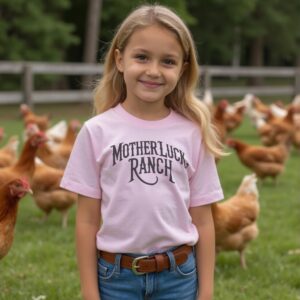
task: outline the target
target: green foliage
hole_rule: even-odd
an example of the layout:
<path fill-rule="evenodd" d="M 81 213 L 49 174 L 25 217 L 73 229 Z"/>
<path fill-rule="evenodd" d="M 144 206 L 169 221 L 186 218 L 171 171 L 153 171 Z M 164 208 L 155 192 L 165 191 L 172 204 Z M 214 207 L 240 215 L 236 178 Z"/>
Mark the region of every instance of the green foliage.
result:
<path fill-rule="evenodd" d="M 233 54 L 233 46 L 236 40 L 240 41 L 242 49 L 242 63 L 247 65 L 249 59 L 247 51 L 253 41 L 258 37 L 264 37 L 265 48 L 269 56 L 269 63 L 280 65 L 284 62 L 288 62 L 293 65 L 295 58 L 300 51 L 300 36 L 299 38 L 300 19 L 298 15 L 300 10 L 300 2 L 297 0 L 293 0 L 286 2 L 278 0 L 267 0 L 263 1 L 253 0 L 216 0 L 202 1 L 192 0 L 187 2 L 189 11 L 198 21 L 196 25 L 191 27 L 193 33 L 197 42 L 201 64 L 230 64 Z"/>
<path fill-rule="evenodd" d="M 20 60 L 43 61 L 61 61 L 65 59 L 65 50 L 70 46 L 79 42 L 78 38 L 72 34 L 74 26 L 63 21 L 61 17 L 64 10 L 69 8 L 70 0 L 52 0 L 48 1 L 30 0 L 32 1 L 20 0 L 13 1 L 7 0 L 0 0 L 1 11 L 0 26 L 0 60 Z"/>
<path fill-rule="evenodd" d="M 250 243 L 246 251 L 248 270 L 242 270 L 239 265 L 238 253 L 221 253 L 217 258 L 215 288 L 215 300 L 228 300 L 239 299 L 244 300 L 255 299 L 290 300 L 299 298 L 300 288 L 299 282 L 300 274 L 299 254 L 290 254 L 289 250 L 300 248 L 299 239 L 299 227 L 300 195 L 299 190 L 300 172 L 300 156 L 298 152 L 292 151 L 284 173 L 279 178 L 276 187 L 270 180 L 258 185 L 261 210 L 258 222 L 260 233 L 257 239 Z M 54 211 L 46 222 L 39 221 L 42 213 L 35 205 L 32 198 L 28 196 L 20 202 L 19 212 L 17 221 L 15 239 L 12 249 L 6 257 L 0 261 L 0 300 L 22 300 L 45 295 L 47 300 L 81 299 L 78 274 L 75 259 L 74 228 L 76 207 L 71 208 L 68 229 L 61 229 L 61 219 L 60 214 Z M 226 199 L 234 194 L 243 176 L 251 172 L 239 163 L 235 153 L 219 161 L 218 168 Z M 90 117 L 90 107 L 82 104 L 75 105 L 40 105 L 36 107 L 37 113 L 51 113 L 55 118 L 53 122 L 63 119 L 78 117 L 82 120 Z M 6 128 L 7 136 L 18 133 L 21 137 L 23 125 L 18 118 L 18 107 L 0 107 L 0 126 Z M 259 140 L 255 130 L 246 119 L 242 126 L 233 133 L 235 137 L 245 140 L 252 144 L 258 144 Z"/>
<path fill-rule="evenodd" d="M 143 4 L 160 4 L 169 7 L 182 17 L 183 21 L 184 19 L 187 24 L 194 24 L 196 21 L 190 12 L 188 12 L 187 7 L 185 1 L 177 0 L 146 1 L 140 0 L 125 1 L 115 0 L 112 0 L 105 2 L 104 0 L 103 7 L 101 26 L 101 38 L 100 49 L 101 49 L 99 53 L 102 57 L 107 47 L 109 41 L 111 41 L 116 29 L 119 25 L 133 9 Z"/>

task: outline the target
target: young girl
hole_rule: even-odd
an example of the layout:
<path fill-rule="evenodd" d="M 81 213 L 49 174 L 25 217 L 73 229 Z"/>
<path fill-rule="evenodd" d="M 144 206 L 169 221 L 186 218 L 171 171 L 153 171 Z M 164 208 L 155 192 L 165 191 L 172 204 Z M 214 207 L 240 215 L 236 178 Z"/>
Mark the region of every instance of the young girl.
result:
<path fill-rule="evenodd" d="M 181 19 L 167 8 L 157 5 L 147 5 L 137 9 L 126 18 L 117 31 L 106 56 L 104 74 L 95 90 L 95 107 L 98 115 L 87 121 L 79 133 L 62 182 L 61 186 L 78 194 L 78 207 L 76 223 L 77 253 L 83 298 L 87 300 L 136 300 L 141 299 L 164 300 L 170 299 L 183 300 L 208 300 L 213 298 L 214 248 L 214 228 L 210 205 L 223 197 L 213 157 L 223 153 L 211 123 L 208 110 L 193 94 L 198 77 L 198 68 L 194 46 L 190 33 Z"/>

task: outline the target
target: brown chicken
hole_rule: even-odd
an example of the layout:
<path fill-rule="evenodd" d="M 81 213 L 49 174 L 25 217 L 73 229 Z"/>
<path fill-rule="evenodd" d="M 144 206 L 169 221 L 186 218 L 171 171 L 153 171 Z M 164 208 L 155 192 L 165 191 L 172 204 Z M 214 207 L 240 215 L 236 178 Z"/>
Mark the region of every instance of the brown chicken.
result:
<path fill-rule="evenodd" d="M 285 167 L 285 162 L 289 155 L 289 151 L 288 147 L 284 144 L 279 144 L 275 146 L 270 147 L 251 145 L 236 139 L 227 139 L 227 145 L 235 150 L 241 162 L 247 167 L 254 171 L 258 178 L 263 180 L 267 177 L 272 177 L 275 183 L 278 175 L 282 173 Z"/>
<path fill-rule="evenodd" d="M 240 126 L 244 118 L 245 106 L 240 106 L 236 108 L 235 107 L 233 111 L 226 111 L 224 116 L 224 120 L 227 132 L 231 132 L 232 131 Z"/>
<path fill-rule="evenodd" d="M 216 238 L 216 249 L 217 253 L 224 251 L 238 251 L 240 256 L 240 263 L 242 268 L 246 268 L 245 249 L 249 242 L 257 237 L 259 232 L 258 227 L 256 222 L 258 217 L 260 208 L 258 199 L 259 195 L 256 183 L 256 178 L 255 173 L 244 177 L 235 195 L 223 202 L 212 204 L 212 213 L 214 221 Z"/>
<path fill-rule="evenodd" d="M 76 194 L 66 190 L 62 189 L 59 185 L 63 175 L 63 170 L 53 168 L 44 164 L 40 163 L 36 165 L 35 171 L 32 182 L 33 197 L 36 204 L 45 214 L 45 220 L 52 210 L 57 210 L 62 213 L 62 226 L 63 228 L 67 227 L 68 212 L 71 206 L 75 203 L 77 198 Z"/>
<path fill-rule="evenodd" d="M 23 103 L 20 107 L 21 114 L 22 114 L 25 127 L 26 128 L 28 124 L 36 124 L 39 128 L 42 131 L 46 131 L 48 128 L 50 123 L 49 116 L 45 115 L 37 115 L 32 112 L 28 105 L 24 104 Z"/>
<path fill-rule="evenodd" d="M 4 130 L 1 126 L 0 128 L 0 141 L 3 139 L 4 135 Z"/>
<path fill-rule="evenodd" d="M 66 134 L 64 138 L 59 142 L 56 139 L 57 145 L 51 148 L 54 149 L 62 154 L 65 153 L 68 158 L 72 149 L 77 136 L 77 134 L 81 126 L 81 123 L 77 120 L 71 120 L 68 125 Z"/>
<path fill-rule="evenodd" d="M 270 109 L 268 105 L 264 104 L 262 100 L 261 100 L 257 97 L 253 97 L 252 103 L 253 109 L 263 114 L 263 115 L 267 115 L 270 111 Z"/>
<path fill-rule="evenodd" d="M 295 148 L 300 151 L 300 113 L 299 115 L 298 113 L 294 115 L 294 130 L 292 138 L 292 142 Z"/>
<path fill-rule="evenodd" d="M 13 165 L 9 167 L 3 168 L 0 169 L 0 184 L 4 183 L 10 180 L 17 178 L 25 178 L 30 180 L 33 176 L 35 167 L 34 159 L 38 148 L 47 141 L 46 137 L 44 133 L 38 132 L 28 139 L 24 145 L 20 156 L 17 162 Z"/>
<path fill-rule="evenodd" d="M 37 153 L 37 157 L 42 160 L 46 164 L 55 168 L 63 169 L 65 168 L 72 150 L 73 145 L 76 138 L 77 132 L 80 127 L 80 123 L 74 120 L 69 123 L 68 129 L 65 138 L 56 146 L 52 146 L 45 144 L 38 149 Z M 26 136 L 32 136 L 38 129 L 36 125 L 32 124 L 26 127 Z"/>
<path fill-rule="evenodd" d="M 213 123 L 216 127 L 220 140 L 220 141 L 224 143 L 226 138 L 227 132 L 226 126 L 225 123 L 225 112 L 228 105 L 228 101 L 226 99 L 222 99 L 217 105 L 213 116 Z"/>
<path fill-rule="evenodd" d="M 0 149 L 0 168 L 7 167 L 13 165 L 17 160 L 17 153 L 19 142 L 18 137 L 16 136 L 12 136 L 9 140 L 5 146 Z"/>
<path fill-rule="evenodd" d="M 286 116 L 282 118 L 276 117 L 274 117 L 268 120 L 268 124 L 270 125 L 272 129 L 269 136 L 271 143 L 271 145 L 275 145 L 279 143 L 282 139 L 288 140 L 292 140 L 292 139 L 294 132 L 294 107 L 289 107 L 288 111 Z"/>
<path fill-rule="evenodd" d="M 31 192 L 29 184 L 27 180 L 23 179 L 15 179 L 0 185 L 0 260 L 7 254 L 11 247 L 13 242 L 14 236 L 14 229 L 16 222 L 17 217 L 18 207 L 19 200 L 25 196 L 27 192 Z"/>

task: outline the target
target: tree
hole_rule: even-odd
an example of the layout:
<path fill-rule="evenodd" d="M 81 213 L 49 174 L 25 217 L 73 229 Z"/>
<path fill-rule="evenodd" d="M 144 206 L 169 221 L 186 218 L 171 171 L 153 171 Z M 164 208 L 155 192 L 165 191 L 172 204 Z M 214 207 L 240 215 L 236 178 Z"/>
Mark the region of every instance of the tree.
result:
<path fill-rule="evenodd" d="M 100 24 L 102 5 L 103 0 L 89 0 L 88 11 L 86 19 L 85 36 L 85 40 L 83 57 L 83 61 L 86 63 L 96 63 L 97 55 L 97 43 L 99 35 L 100 29 Z"/>
<path fill-rule="evenodd" d="M 61 17 L 63 11 L 69 8 L 70 0 L 50 0 L 46 1 L 34 0 L 17 0 L 13 1 L 9 0 L 0 0 L 0 60 L 16 60 L 49 61 L 61 61 L 65 59 L 65 50 L 70 46 L 75 44 L 79 41 L 77 37 L 72 34 L 74 26 L 71 24 L 66 24 Z"/>
<path fill-rule="evenodd" d="M 280 65 L 285 64 L 294 65 L 298 54 L 300 51 L 300 17 L 299 19 L 300 4 L 300 0 L 291 0 L 284 2 L 280 0 L 208 0 L 204 1 L 192 0 L 187 1 L 188 9 L 198 22 L 191 28 L 198 48 L 201 64 L 223 64 L 228 65 L 232 61 L 233 49 L 237 47 L 237 43 L 240 43 L 239 47 L 241 54 L 241 60 L 244 65 L 260 66 L 267 65 Z"/>

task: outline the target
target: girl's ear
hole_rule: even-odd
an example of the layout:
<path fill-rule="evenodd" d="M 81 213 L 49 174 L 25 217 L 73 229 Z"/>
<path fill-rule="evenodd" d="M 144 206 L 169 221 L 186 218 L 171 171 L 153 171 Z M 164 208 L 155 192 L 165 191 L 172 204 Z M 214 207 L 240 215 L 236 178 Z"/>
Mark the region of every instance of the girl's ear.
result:
<path fill-rule="evenodd" d="M 118 71 L 122 73 L 123 71 L 123 56 L 119 49 L 115 49 L 114 56 L 115 54 L 115 63 L 118 70 Z"/>

